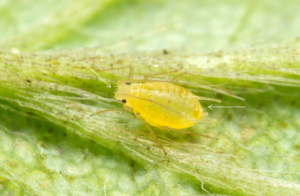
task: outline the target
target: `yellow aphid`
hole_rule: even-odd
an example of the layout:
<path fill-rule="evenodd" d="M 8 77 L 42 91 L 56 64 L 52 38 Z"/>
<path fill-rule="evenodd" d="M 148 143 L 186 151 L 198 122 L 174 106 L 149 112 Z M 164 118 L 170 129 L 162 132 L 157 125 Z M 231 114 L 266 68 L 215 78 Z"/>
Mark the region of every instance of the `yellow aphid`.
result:
<path fill-rule="evenodd" d="M 124 108 L 120 109 L 113 109 L 101 111 L 94 114 L 93 115 L 110 111 L 117 111 L 124 110 L 133 112 L 147 127 L 160 147 L 161 147 L 165 154 L 167 154 L 164 148 L 148 124 L 161 129 L 173 130 L 174 131 L 189 132 L 181 129 L 190 127 L 196 123 L 202 121 L 208 121 L 206 120 L 200 120 L 206 115 L 201 106 L 199 100 L 207 100 L 219 102 L 221 101 L 212 98 L 200 97 L 193 94 L 188 90 L 172 83 L 180 83 L 175 81 L 177 80 L 185 75 L 189 75 L 197 80 L 213 86 L 217 86 L 200 79 L 189 73 L 185 72 L 180 74 L 169 81 L 148 80 L 149 75 L 145 75 L 143 80 L 132 80 L 133 72 L 133 67 L 129 67 L 124 67 L 105 70 L 100 71 L 108 71 L 128 68 L 130 69 L 128 80 L 119 80 L 117 83 L 118 89 L 115 94 L 115 98 L 122 101 L 124 104 Z M 154 75 L 163 75 L 176 72 L 178 71 L 172 71 L 172 72 L 157 74 L 151 74 Z M 229 94 L 232 93 L 222 88 L 216 87 Z M 193 133 L 194 134 L 209 137 L 201 134 Z"/>
<path fill-rule="evenodd" d="M 186 89 L 171 83 L 163 82 L 132 83 L 125 81 L 118 81 L 118 90 L 115 94 L 115 98 L 123 102 L 125 108 L 132 108 L 132 110 L 136 116 L 141 116 L 148 123 L 153 126 L 161 128 L 167 128 L 180 129 L 187 128 L 195 124 L 199 120 L 203 117 L 203 110 L 198 100 L 198 97 L 194 95 Z"/>

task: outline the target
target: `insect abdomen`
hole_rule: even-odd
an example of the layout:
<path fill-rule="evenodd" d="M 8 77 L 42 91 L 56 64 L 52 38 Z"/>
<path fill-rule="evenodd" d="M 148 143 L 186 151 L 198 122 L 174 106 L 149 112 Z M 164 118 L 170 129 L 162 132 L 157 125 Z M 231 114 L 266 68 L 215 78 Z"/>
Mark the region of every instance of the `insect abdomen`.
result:
<path fill-rule="evenodd" d="M 197 120 L 202 119 L 203 111 L 199 102 L 196 96 L 189 91 L 179 86 L 170 83 L 160 82 L 150 82 L 146 83 L 140 83 L 132 84 L 131 89 L 131 95 L 139 98 L 132 97 L 127 101 L 127 105 L 133 108 L 135 113 L 139 112 L 144 119 L 150 124 L 157 127 L 170 127 L 176 129 L 180 129 L 189 127 L 196 123 L 193 120 Z M 138 99 L 143 98 L 145 99 Z"/>

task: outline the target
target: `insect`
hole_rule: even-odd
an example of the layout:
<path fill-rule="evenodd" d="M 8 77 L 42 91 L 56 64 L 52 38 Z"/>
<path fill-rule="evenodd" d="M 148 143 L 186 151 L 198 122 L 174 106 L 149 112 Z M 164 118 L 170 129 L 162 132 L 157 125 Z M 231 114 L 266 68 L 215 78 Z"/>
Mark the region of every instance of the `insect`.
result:
<path fill-rule="evenodd" d="M 144 80 L 133 80 L 133 67 L 129 66 L 128 67 L 124 67 L 102 70 L 100 71 L 110 71 L 120 69 L 129 69 L 129 73 L 128 80 L 119 80 L 117 83 L 118 89 L 115 94 L 115 98 L 122 101 L 123 105 L 123 108 L 113 109 L 100 111 L 92 115 L 94 115 L 111 111 L 130 111 L 134 113 L 136 117 L 142 121 L 149 130 L 159 146 L 163 151 L 167 156 L 167 154 L 164 148 L 149 125 L 163 129 L 192 133 L 190 132 L 182 129 L 193 126 L 196 122 L 207 121 L 202 118 L 208 114 L 203 111 L 199 100 L 208 100 L 217 102 L 221 102 L 220 100 L 204 97 L 200 97 L 193 94 L 188 90 L 173 83 L 180 83 L 176 81 L 186 75 L 188 75 L 200 81 L 210 85 L 217 86 L 199 78 L 190 73 L 186 72 L 181 73 L 169 81 L 150 80 L 148 76 L 159 75 L 163 75 L 171 73 L 178 72 L 177 70 L 165 73 L 153 74 L 144 75 Z M 220 87 L 216 87 L 230 94 L 232 93 Z M 193 133 L 192 134 L 208 137 L 212 137 L 201 134 Z M 99 75 L 95 71 L 91 70 L 96 74 Z"/>

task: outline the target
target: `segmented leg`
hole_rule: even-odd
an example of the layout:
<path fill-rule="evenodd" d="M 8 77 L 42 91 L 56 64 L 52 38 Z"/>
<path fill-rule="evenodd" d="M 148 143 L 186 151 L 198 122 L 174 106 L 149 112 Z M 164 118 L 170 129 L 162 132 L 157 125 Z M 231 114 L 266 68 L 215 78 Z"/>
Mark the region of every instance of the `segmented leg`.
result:
<path fill-rule="evenodd" d="M 163 151 L 166 156 L 167 154 L 163 146 L 160 142 L 151 128 L 148 124 L 142 117 L 140 114 L 140 113 L 137 112 L 136 114 L 138 118 L 142 121 L 151 133 L 154 138 L 155 139 L 157 143 Z"/>
<path fill-rule="evenodd" d="M 159 127 L 162 129 L 170 131 L 175 131 L 187 133 L 194 135 L 198 135 L 204 137 L 216 140 L 218 140 L 218 138 L 213 137 L 206 135 L 192 132 L 182 129 L 174 129 L 170 127 Z"/>

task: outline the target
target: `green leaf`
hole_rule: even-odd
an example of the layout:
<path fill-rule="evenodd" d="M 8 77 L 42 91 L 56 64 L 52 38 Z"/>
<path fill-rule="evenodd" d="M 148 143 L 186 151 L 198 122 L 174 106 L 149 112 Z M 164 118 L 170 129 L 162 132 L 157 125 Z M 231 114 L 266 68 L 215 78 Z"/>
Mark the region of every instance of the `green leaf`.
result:
<path fill-rule="evenodd" d="M 297 195 L 300 191 L 299 179 L 300 107 L 300 65 L 298 23 L 300 17 L 298 13 L 298 1 L 239 1 L 235 0 L 217 1 L 108 1 L 76 0 L 29 1 L 0 1 L 0 48 L 0 195 L 203 195 Z M 200 100 L 201 104 L 215 121 L 198 123 L 186 130 L 219 138 L 215 140 L 191 134 L 152 128 L 169 155 L 165 155 L 145 125 L 130 112 L 110 112 L 92 115 L 98 111 L 123 107 L 121 102 L 114 98 L 117 80 L 127 80 L 129 69 L 102 71 L 127 66 L 134 67 L 134 78 L 142 79 L 145 74 L 169 73 L 161 75 L 152 75 L 151 79 L 168 81 L 184 71 L 191 73 L 201 80 L 188 76 L 180 78 L 180 85 L 198 96 L 219 99 L 222 103 Z M 95 70 L 103 81 L 90 70 Z M 104 81 L 113 85 L 109 89 Z M 212 86 L 203 80 L 216 84 Z M 233 106 L 247 106 L 237 109 Z"/>

